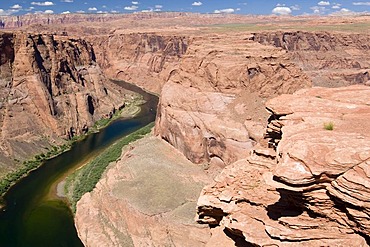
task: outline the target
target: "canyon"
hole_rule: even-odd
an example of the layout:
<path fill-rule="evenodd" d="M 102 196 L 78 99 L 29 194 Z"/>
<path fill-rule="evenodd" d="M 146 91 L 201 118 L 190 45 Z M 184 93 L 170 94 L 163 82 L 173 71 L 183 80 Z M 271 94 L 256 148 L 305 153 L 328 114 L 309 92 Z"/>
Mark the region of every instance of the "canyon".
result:
<path fill-rule="evenodd" d="M 1 55 L 0 69 L 1 73 L 1 91 L 0 113 L 1 136 L 0 147 L 1 167 L 0 171 L 2 175 L 10 170 L 20 166 L 20 162 L 36 154 L 41 153 L 52 146 L 57 146 L 65 143 L 64 139 L 71 139 L 75 136 L 85 133 L 93 126 L 96 121 L 111 115 L 117 110 L 124 106 L 125 100 L 123 91 L 108 80 L 96 62 L 92 47 L 87 41 L 51 34 L 38 34 L 17 31 L 13 32 L 3 32 L 0 39 Z"/>
<path fill-rule="evenodd" d="M 2 155 L 3 165 L 12 163 L 12 159 L 38 152 L 51 143 L 59 143 L 65 138 L 82 133 L 98 120 L 123 106 L 125 93 L 106 78 L 114 78 L 131 82 L 159 95 L 158 113 L 153 133 L 123 150 L 120 158 L 111 164 L 94 190 L 84 195 L 77 205 L 75 220 L 79 236 L 86 246 L 99 246 L 102 242 L 108 246 L 270 246 L 342 246 L 350 244 L 369 246 L 369 212 L 367 198 L 369 183 L 370 133 L 366 124 L 370 115 L 370 63 L 370 35 L 367 31 L 346 29 L 357 23 L 369 25 L 370 19 L 365 16 L 290 19 L 286 17 L 259 17 L 257 23 L 250 17 L 216 15 L 194 16 L 190 14 L 153 15 L 98 17 L 89 24 L 68 24 L 81 17 L 72 15 L 70 20 L 49 22 L 29 21 L 29 31 L 3 32 L 0 42 L 1 56 L 1 115 Z M 334 26 L 345 31 L 320 30 L 320 26 Z M 234 28 L 220 24 L 254 24 Z M 267 29 L 271 20 L 276 20 L 276 30 Z M 73 37 L 79 29 L 81 38 Z M 108 21 L 112 26 L 104 28 Z M 48 30 L 38 34 L 39 29 Z M 191 19 L 189 23 L 179 24 Z"/>

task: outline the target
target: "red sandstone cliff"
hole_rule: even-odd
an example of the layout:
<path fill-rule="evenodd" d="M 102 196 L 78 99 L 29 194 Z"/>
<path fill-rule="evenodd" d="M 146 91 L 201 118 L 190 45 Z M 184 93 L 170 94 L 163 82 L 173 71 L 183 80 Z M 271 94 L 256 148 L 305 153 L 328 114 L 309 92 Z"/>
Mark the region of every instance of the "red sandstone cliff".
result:
<path fill-rule="evenodd" d="M 365 58 L 370 56 L 370 35 L 366 34 L 350 33 L 352 34 L 340 33 L 318 32 L 269 32 L 255 33 L 251 39 L 255 41 L 267 45 L 272 45 L 276 47 L 280 47 L 288 51 L 292 56 L 292 60 L 304 70 L 312 79 L 315 86 L 334 87 L 367 83 L 370 79 L 370 61 Z"/>
<path fill-rule="evenodd" d="M 60 138 L 70 138 L 77 134 L 83 133 L 97 120 L 117 109 L 124 103 L 120 93 L 106 78 L 95 61 L 95 54 L 90 44 L 83 40 L 44 34 L 32 34 L 21 32 L 0 34 L 0 46 L 1 52 L 0 73 L 0 117 L 1 134 L 0 147 L 1 162 L 7 170 L 13 158 L 22 159 L 30 155 L 41 151 L 42 147 L 48 146 L 50 142 L 59 142 Z"/>
<path fill-rule="evenodd" d="M 298 89 L 310 86 L 310 81 L 301 69 L 291 62 L 289 54 L 282 49 L 269 46 L 264 46 L 249 40 L 249 36 L 211 36 L 194 38 L 178 69 L 171 70 L 168 82 L 163 86 L 156 125 L 156 133 L 184 153 L 187 158 L 196 163 L 207 162 L 221 166 L 227 165 L 247 155 L 249 150 L 260 140 L 263 134 L 263 122 L 268 118 L 264 112 L 264 103 L 265 99 L 284 93 L 292 93 Z"/>
<path fill-rule="evenodd" d="M 99 65 L 109 77 L 128 81 L 136 84 L 150 91 L 159 93 L 164 83 L 168 78 L 170 71 L 177 66 L 182 56 L 186 53 L 189 42 L 189 38 L 184 36 L 170 35 L 161 35 L 153 33 L 133 33 L 119 34 L 120 33 L 107 36 L 88 36 L 87 39 L 92 43 Z"/>

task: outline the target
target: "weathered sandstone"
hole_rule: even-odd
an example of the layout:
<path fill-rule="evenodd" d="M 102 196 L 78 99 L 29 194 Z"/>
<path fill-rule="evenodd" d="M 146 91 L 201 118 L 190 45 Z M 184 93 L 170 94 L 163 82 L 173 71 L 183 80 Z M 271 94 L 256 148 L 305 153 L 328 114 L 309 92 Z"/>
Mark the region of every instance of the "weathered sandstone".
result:
<path fill-rule="evenodd" d="M 21 32 L 13 33 L 0 33 L 1 60 L 0 67 L 0 124 L 1 128 L 0 151 L 1 169 L 9 169 L 13 159 L 24 159 L 35 153 L 43 151 L 43 147 L 47 147 L 53 144 L 61 144 L 61 138 L 67 139 L 85 132 L 98 120 L 109 115 L 124 104 L 123 93 L 105 77 L 96 61 L 94 51 L 90 44 L 83 40 L 46 34 L 33 34 Z"/>
<path fill-rule="evenodd" d="M 285 49 L 292 55 L 292 60 L 304 70 L 311 78 L 315 86 L 334 87 L 365 83 L 370 80 L 370 63 L 368 59 L 363 59 L 370 56 L 370 35 L 361 33 L 341 33 L 319 32 L 307 32 L 303 31 L 285 32 L 282 31 L 278 32 L 267 32 L 255 33 L 252 39 L 262 44 L 271 45 Z"/>
<path fill-rule="evenodd" d="M 243 238 L 246 243 L 262 246 L 271 245 L 284 246 L 345 246 L 350 244 L 357 246 L 368 246 L 369 226 L 369 212 L 366 196 L 369 190 L 368 162 L 370 157 L 370 132 L 366 124 L 370 119 L 369 93 L 370 88 L 365 86 L 352 86 L 338 89 L 313 88 L 299 91 L 292 95 L 283 95 L 268 101 L 266 105 L 272 115 L 269 120 L 266 138 L 269 138 L 270 149 L 256 147 L 249 158 L 237 162 L 229 166 L 216 178 L 214 183 L 204 188 L 198 202 L 198 222 L 224 227 L 232 234 Z M 333 123 L 333 131 L 328 128 L 327 123 Z"/>
<path fill-rule="evenodd" d="M 90 36 L 86 38 L 93 46 L 97 58 L 97 62 L 103 70 L 106 75 L 110 77 L 132 82 L 148 90 L 159 94 L 164 82 L 166 82 L 170 73 L 177 65 L 182 56 L 187 50 L 189 39 L 188 37 L 175 35 L 161 35 L 153 33 L 118 33 L 107 36 Z"/>
<path fill-rule="evenodd" d="M 187 158 L 196 163 L 209 162 L 222 167 L 248 155 L 248 151 L 262 138 L 264 126 L 262 125 L 267 119 L 267 115 L 263 112 L 265 99 L 284 93 L 293 93 L 298 89 L 311 86 L 307 76 L 293 63 L 285 50 L 269 46 L 265 46 L 249 40 L 249 35 L 239 36 L 210 35 L 193 39 L 178 68 L 171 71 L 168 81 L 164 86 L 162 90 L 156 126 L 156 133 L 184 153 Z"/>

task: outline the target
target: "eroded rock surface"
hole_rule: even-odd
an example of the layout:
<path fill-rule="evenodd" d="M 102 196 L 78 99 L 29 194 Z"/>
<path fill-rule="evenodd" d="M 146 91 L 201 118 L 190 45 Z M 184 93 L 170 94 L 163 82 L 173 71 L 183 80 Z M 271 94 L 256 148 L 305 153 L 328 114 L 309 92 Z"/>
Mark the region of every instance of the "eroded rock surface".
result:
<path fill-rule="evenodd" d="M 303 69 L 311 78 L 315 86 L 334 87 L 356 84 L 363 84 L 370 81 L 370 65 L 369 60 L 365 58 L 370 56 L 370 34 L 354 33 L 349 34 L 345 33 L 321 32 L 307 32 L 303 31 L 285 32 L 280 32 L 264 32 L 254 34 L 252 39 L 262 44 L 273 45 L 287 50 L 292 56 L 293 61 Z"/>
<path fill-rule="evenodd" d="M 164 35 L 153 33 L 122 33 L 118 32 L 112 35 L 96 36 L 91 36 L 86 38 L 93 44 L 96 53 L 97 61 L 106 74 L 111 78 L 116 78 L 134 83 L 152 92 L 159 93 L 165 81 L 166 82 L 171 71 L 175 68 L 186 51 L 189 44 L 189 37 L 177 35 Z"/>
<path fill-rule="evenodd" d="M 198 221 L 212 225 L 220 225 L 233 235 L 243 238 L 245 244 L 264 246 L 274 245 L 279 246 L 338 246 L 354 245 L 359 246 L 368 246 L 369 226 L 369 211 L 367 199 L 370 179 L 368 175 L 370 152 L 370 132 L 366 123 L 370 120 L 370 104 L 369 100 L 370 88 L 365 86 L 351 86 L 337 89 L 317 88 L 302 90 L 292 95 L 282 95 L 267 102 L 267 108 L 272 113 L 266 135 L 272 148 L 255 147 L 249 158 L 237 162 L 225 168 L 212 185 L 205 187 L 198 201 Z M 332 123 L 333 129 L 328 127 L 328 123 Z M 276 146 L 276 155 L 273 153 Z"/>
<path fill-rule="evenodd" d="M 310 81 L 300 68 L 290 61 L 289 56 L 285 50 L 269 46 L 265 46 L 249 40 L 249 35 L 241 36 L 210 35 L 205 37 L 194 38 L 188 48 L 187 53 L 183 56 L 179 68 L 172 70 L 168 82 L 163 86 L 156 125 L 156 133 L 184 153 L 187 158 L 196 163 L 207 162 L 222 167 L 248 155 L 248 151 L 262 138 L 265 122 L 268 116 L 263 112 L 265 99 L 284 93 L 292 93 L 301 88 L 310 87 Z"/>
<path fill-rule="evenodd" d="M 190 162 L 171 146 L 155 137 L 147 137 L 125 148 L 120 159 L 115 163 L 111 164 L 106 173 L 92 192 L 84 195 L 77 205 L 77 211 L 75 220 L 79 235 L 86 246 L 205 246 L 210 237 L 209 228 L 195 223 L 194 218 L 194 210 L 196 206 L 196 201 L 203 186 L 211 181 L 200 167 Z"/>
<path fill-rule="evenodd" d="M 94 52 L 90 44 L 84 40 L 45 34 L 32 34 L 22 32 L 0 33 L 1 60 L 0 67 L 0 125 L 1 129 L 0 136 L 0 162 L 4 169 L 8 169 L 14 160 L 27 158 L 31 155 L 40 152 L 49 145 L 61 143 L 61 138 L 67 139 L 85 132 L 98 120 L 112 113 L 124 104 L 123 93 L 105 77 L 96 62 Z"/>

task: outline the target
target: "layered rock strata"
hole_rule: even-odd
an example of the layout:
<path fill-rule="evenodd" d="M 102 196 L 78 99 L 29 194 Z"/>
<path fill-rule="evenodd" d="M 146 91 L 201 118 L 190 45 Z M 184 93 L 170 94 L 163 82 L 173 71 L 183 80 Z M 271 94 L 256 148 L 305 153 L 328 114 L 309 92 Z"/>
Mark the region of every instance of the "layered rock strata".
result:
<path fill-rule="evenodd" d="M 369 189 L 369 180 L 368 171 L 370 155 L 370 131 L 366 124 L 370 119 L 369 86 L 351 86 L 337 89 L 314 88 L 300 91 L 292 95 L 282 95 L 267 102 L 267 109 L 272 113 L 266 136 L 276 149 L 276 155 L 274 148 L 255 148 L 249 158 L 240 160 L 229 166 L 216 178 L 214 183 L 204 188 L 198 202 L 198 222 L 224 227 L 228 233 L 242 239 L 244 243 L 259 246 L 344 246 L 348 245 L 368 246 L 369 234 L 369 209 L 367 203 L 367 196 Z"/>
<path fill-rule="evenodd" d="M 282 48 L 288 51 L 292 56 L 293 61 L 303 69 L 311 78 L 315 86 L 334 87 L 358 84 L 370 83 L 370 63 L 368 59 L 363 59 L 370 56 L 370 34 L 349 33 L 310 32 L 298 31 L 293 32 L 263 32 L 254 34 L 252 40 L 264 44 Z"/>
<path fill-rule="evenodd" d="M 97 61 L 107 76 L 131 82 L 148 90 L 159 94 L 163 85 L 168 79 L 170 73 L 177 65 L 182 56 L 186 53 L 189 42 L 189 38 L 184 36 L 172 35 L 161 35 L 153 33 L 117 33 L 107 36 L 94 36 L 86 38 L 93 44 L 97 59 Z"/>
<path fill-rule="evenodd" d="M 14 161 L 7 157 L 18 159 L 24 159 L 50 145 L 60 143 L 62 137 L 67 139 L 85 132 L 98 120 L 111 114 L 124 104 L 123 93 L 105 77 L 96 61 L 92 46 L 84 40 L 45 34 L 33 34 L 19 32 L 15 33 L 0 33 L 1 60 L 0 65 L 0 124 L 1 128 L 0 151 L 2 167 L 6 168 Z"/>
<path fill-rule="evenodd" d="M 268 115 L 264 113 L 264 101 L 268 98 L 284 93 L 292 93 L 301 88 L 311 86 L 310 81 L 300 68 L 290 61 L 290 57 L 285 50 L 269 46 L 265 46 L 249 40 L 250 36 L 239 36 L 210 35 L 193 39 L 178 68 L 171 71 L 169 78 L 162 90 L 156 125 L 156 134 L 176 147 L 189 159 L 195 163 L 209 162 L 215 166 L 222 167 L 248 155 L 248 151 L 262 138 L 264 129 L 263 122 L 267 120 Z"/>

